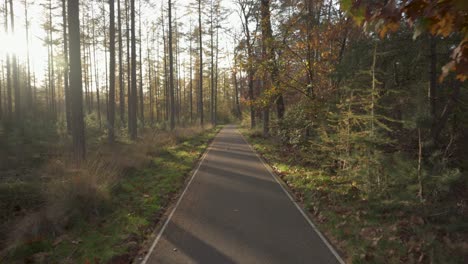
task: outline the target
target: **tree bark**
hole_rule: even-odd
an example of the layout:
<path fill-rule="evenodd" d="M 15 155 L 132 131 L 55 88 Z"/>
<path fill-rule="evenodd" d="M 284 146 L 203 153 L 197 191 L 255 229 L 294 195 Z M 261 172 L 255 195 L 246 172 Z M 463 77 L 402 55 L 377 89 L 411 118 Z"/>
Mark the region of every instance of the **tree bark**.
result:
<path fill-rule="evenodd" d="M 137 139 L 137 90 L 136 67 L 136 36 L 135 13 L 135 0 L 130 0 L 131 5 L 130 9 L 131 19 L 131 99 L 131 104 L 129 116 L 130 124 L 130 137 L 133 141 Z"/>
<path fill-rule="evenodd" d="M 114 127 L 115 119 L 115 70 L 116 66 L 115 57 L 115 10 L 114 0 L 109 0 L 110 16 L 110 24 L 109 28 L 110 40 L 110 45 L 109 49 L 110 53 L 109 78 L 109 83 L 110 83 L 109 87 L 108 114 L 108 139 L 111 144 L 115 141 Z"/>
<path fill-rule="evenodd" d="M 267 68 L 269 64 L 273 62 L 272 59 L 272 48 L 270 47 L 272 44 L 272 35 L 270 19 L 270 0 L 261 0 L 261 5 L 260 9 L 261 15 L 262 46 L 263 67 Z M 266 102 L 263 111 L 263 136 L 268 138 L 269 134 L 269 112 L 270 102 Z M 269 74 L 269 70 L 265 68 L 263 75 L 263 89 L 264 93 L 271 89 L 271 80 Z"/>
<path fill-rule="evenodd" d="M 172 5 L 171 0 L 168 0 L 168 39 L 169 61 L 169 86 L 170 108 L 170 128 L 172 131 L 175 127 L 175 115 L 174 94 L 174 79 L 173 56 L 172 35 Z"/>
<path fill-rule="evenodd" d="M 62 0 L 62 7 L 63 29 L 63 40 L 64 62 L 63 73 L 64 83 L 65 105 L 67 128 L 68 133 L 72 133 L 71 122 L 71 117 L 70 100 L 69 77 L 69 71 L 68 52 L 68 48 L 67 25 L 67 19 L 66 0 Z"/>
<path fill-rule="evenodd" d="M 189 84 L 189 103 L 190 119 L 190 123 L 194 122 L 193 121 L 193 82 L 192 77 L 193 71 L 192 73 L 193 68 L 192 59 L 192 38 L 191 40 L 192 32 L 192 20 L 190 20 L 190 25 L 189 44 L 189 76 L 190 74 L 189 79 L 190 83 Z"/>
<path fill-rule="evenodd" d="M 252 129 L 256 126 L 255 113 L 255 109 L 253 104 L 254 100 L 254 79 L 253 58 L 253 50 L 251 41 L 250 30 L 248 25 L 250 17 L 250 12 L 247 11 L 246 8 L 247 3 L 240 3 L 242 14 L 244 33 L 246 37 L 248 58 L 248 95 L 251 104 L 250 107 L 251 129 Z"/>
<path fill-rule="evenodd" d="M 29 35 L 29 28 L 28 13 L 28 9 L 27 0 L 24 1 L 25 9 L 25 17 L 26 37 L 26 44 L 27 74 L 27 78 L 26 89 L 27 87 L 26 94 L 26 103 L 27 107 L 32 105 L 32 92 L 31 77 L 30 60 L 30 56 Z M 27 109 L 31 110 L 31 108 Z"/>
<path fill-rule="evenodd" d="M 11 72 L 10 55 L 8 52 L 6 55 L 6 68 L 7 88 L 6 86 L 7 92 L 7 121 L 10 122 L 12 121 L 13 108 L 12 95 L 12 87 Z M 5 19 L 4 28 L 6 33 L 10 32 L 9 31 L 8 20 L 8 4 L 7 0 L 5 0 L 5 7 L 4 5 L 5 13 Z"/>
<path fill-rule="evenodd" d="M 17 58 L 16 54 L 12 54 L 13 85 L 15 101 L 15 118 L 18 123 L 21 119 L 21 97 L 19 79 L 18 71 Z M 10 6 L 11 34 L 13 35 L 15 34 L 14 13 L 13 4 L 12 0 L 10 0 Z"/>
<path fill-rule="evenodd" d="M 210 91 L 211 89 L 210 98 L 211 96 L 210 103 L 210 112 L 211 122 L 213 126 L 215 121 L 214 112 L 215 103 L 214 76 L 214 37 L 213 18 L 214 8 L 213 4 L 213 0 L 211 0 L 210 15 L 210 57 L 211 61 L 210 74 Z"/>
<path fill-rule="evenodd" d="M 118 53 L 119 61 L 119 103 L 120 117 L 121 123 L 124 127 L 125 123 L 125 90 L 123 78 L 124 78 L 123 61 L 123 44 L 122 37 L 123 33 L 122 30 L 122 26 L 121 7 L 121 0 L 117 0 L 118 18 L 118 27 L 119 35 L 118 39 L 119 47 L 119 55 Z"/>
<path fill-rule="evenodd" d="M 141 0 L 139 0 L 139 51 L 139 100 L 139 105 L 138 103 L 140 119 L 142 123 L 143 127 L 145 125 L 144 112 L 144 102 L 143 83 L 143 72 L 142 63 L 143 59 L 142 54 L 142 37 L 141 26 L 142 28 L 141 21 Z"/>
<path fill-rule="evenodd" d="M 68 25 L 70 41 L 70 52 L 69 56 L 70 60 L 70 83 L 71 107 L 73 150 L 74 156 L 77 161 L 81 161 L 85 159 L 85 138 L 84 129 L 82 89 L 81 59 L 80 48 L 80 36 L 79 13 L 79 1 L 75 0 L 68 0 Z"/>
<path fill-rule="evenodd" d="M 203 101 L 203 55 L 202 34 L 202 25 L 201 20 L 202 22 L 201 15 L 202 17 L 201 8 L 201 0 L 198 0 L 198 9 L 199 39 L 199 81 L 198 85 L 199 93 L 199 104 L 200 124 L 202 128 L 204 124 Z"/>
<path fill-rule="evenodd" d="M 128 133 L 131 134 L 130 116 L 131 114 L 131 69 L 130 48 L 130 27 L 129 4 L 129 0 L 125 0 L 126 22 L 126 47 L 127 53 L 126 51 L 127 63 L 127 109 L 128 121 L 127 119 L 128 125 Z"/>
<path fill-rule="evenodd" d="M 95 25 L 96 21 L 93 19 L 95 18 L 94 13 L 94 5 L 91 6 L 92 12 L 92 43 L 93 61 L 92 65 L 94 68 L 94 79 L 96 91 L 97 109 L 98 121 L 100 130 L 102 127 L 101 107 L 100 92 L 100 87 L 98 71 L 98 62 L 96 58 L 96 44 Z M 90 64 L 90 69 L 92 75 L 91 63 Z M 104 35 L 106 34 L 104 31 Z M 103 44 L 106 45 L 106 43 Z M 107 54 L 104 55 L 107 56 Z"/>

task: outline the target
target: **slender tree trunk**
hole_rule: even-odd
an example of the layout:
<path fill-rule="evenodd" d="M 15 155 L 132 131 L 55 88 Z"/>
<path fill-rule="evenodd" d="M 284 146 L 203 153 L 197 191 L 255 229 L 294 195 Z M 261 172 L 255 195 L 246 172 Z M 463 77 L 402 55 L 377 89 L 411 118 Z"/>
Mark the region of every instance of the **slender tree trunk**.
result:
<path fill-rule="evenodd" d="M 7 121 L 10 122 L 12 121 L 13 110 L 12 93 L 12 87 L 11 72 L 10 55 L 8 52 L 6 55 L 6 66 L 7 92 Z M 4 26 L 6 34 L 10 33 L 9 32 L 8 19 L 8 4 L 7 0 L 5 0 L 5 7 L 4 5 L 5 13 L 5 21 Z"/>
<path fill-rule="evenodd" d="M 17 58 L 16 54 L 12 55 L 13 81 L 13 85 L 15 100 L 15 118 L 18 123 L 21 119 L 21 97 L 19 79 L 18 71 Z M 13 4 L 12 0 L 10 0 L 10 5 L 11 33 L 13 35 L 15 34 L 14 13 Z"/>
<path fill-rule="evenodd" d="M 272 90 L 272 83 L 279 86 L 279 82 L 277 80 L 278 76 L 278 71 L 274 61 L 275 57 L 274 52 L 274 46 L 272 33 L 270 15 L 271 17 L 270 8 L 270 0 L 261 0 L 261 18 L 262 40 L 262 50 L 264 62 L 263 64 L 271 67 L 271 70 L 265 69 L 264 74 L 264 91 Z M 270 102 L 267 102 L 264 111 L 264 128 L 263 130 L 264 136 L 269 136 L 269 112 Z M 283 117 L 284 105 L 280 105 L 278 105 L 278 101 L 280 100 L 282 104 L 282 95 L 280 94 L 277 99 L 277 106 L 279 120 Z"/>
<path fill-rule="evenodd" d="M 120 118 L 122 126 L 125 126 L 125 90 L 123 78 L 124 78 L 123 61 L 123 44 L 122 37 L 123 33 L 122 30 L 122 26 L 121 7 L 121 0 L 117 0 L 118 18 L 118 28 L 119 34 L 118 38 L 119 48 L 118 54 L 119 60 L 119 100 Z"/>
<path fill-rule="evenodd" d="M 181 95 L 182 93 L 181 88 L 180 67 L 180 63 L 179 42 L 179 35 L 176 12 L 174 10 L 175 20 L 175 34 L 176 38 L 175 45 L 176 50 L 175 59 L 174 66 L 175 64 L 175 95 L 176 93 L 175 102 L 175 110 L 177 119 L 177 123 L 180 123 L 180 119 L 182 103 L 182 99 Z"/>
<path fill-rule="evenodd" d="M 31 77 L 30 60 L 30 56 L 29 35 L 29 31 L 28 10 L 28 5 L 27 0 L 24 1 L 25 9 L 25 17 L 26 37 L 26 44 L 27 74 L 27 78 L 26 89 L 27 87 L 26 93 L 27 91 L 26 98 L 26 104 L 28 107 L 32 105 L 32 92 Z"/>
<path fill-rule="evenodd" d="M 437 52 L 437 46 L 436 37 L 430 35 L 430 68 L 429 75 L 430 73 L 429 94 L 430 110 L 432 122 L 431 133 L 432 134 L 434 143 L 436 143 L 436 140 L 434 131 L 437 126 L 438 119 L 437 114 Z"/>
<path fill-rule="evenodd" d="M 50 74 L 51 80 L 50 78 L 51 96 L 51 103 L 52 107 L 53 117 L 55 120 L 57 117 L 57 103 L 55 81 L 55 70 L 54 51 L 53 34 L 52 13 L 52 3 L 53 2 L 49 1 L 49 21 L 50 53 L 50 68 L 51 72 Z"/>
<path fill-rule="evenodd" d="M 86 27 L 83 26 L 83 42 L 81 46 L 82 50 L 82 54 L 83 58 L 82 59 L 83 63 L 82 68 L 83 66 L 83 72 L 84 78 L 83 82 L 84 82 L 85 102 L 87 113 L 88 115 L 91 114 L 91 105 L 89 92 L 88 71 L 88 63 L 86 49 L 87 44 L 86 41 Z M 82 16 L 82 20 L 85 21 L 89 20 L 83 13 Z"/>
<path fill-rule="evenodd" d="M 110 49 L 109 47 L 110 53 L 109 77 L 110 85 L 109 90 L 108 111 L 108 138 L 110 143 L 113 143 L 115 140 L 114 128 L 115 118 L 115 73 L 116 69 L 115 54 L 115 13 L 114 0 L 109 0 L 110 16 L 110 24 L 109 28 L 110 38 Z"/>
<path fill-rule="evenodd" d="M 200 124 L 203 128 L 204 122 L 203 99 L 203 55 L 202 34 L 202 22 L 201 16 L 202 18 L 201 7 L 201 0 L 198 0 L 198 11 L 199 41 L 199 82 L 198 86 L 199 90 L 199 104 L 200 120 Z"/>
<path fill-rule="evenodd" d="M 69 78 L 69 74 L 68 51 L 68 47 L 67 24 L 66 0 L 62 0 L 62 7 L 63 29 L 63 41 L 64 63 L 63 71 L 64 83 L 65 105 L 67 128 L 68 133 L 72 133 L 71 124 L 71 118 L 70 99 Z"/>
<path fill-rule="evenodd" d="M 163 41 L 163 46 L 164 54 L 163 52 L 164 73 L 164 120 L 167 121 L 169 120 L 169 98 L 168 93 L 169 87 L 168 80 L 168 76 L 167 71 L 168 73 L 167 64 L 167 46 L 166 35 L 164 19 L 164 14 L 162 6 L 161 8 L 161 19 L 162 23 Z"/>
<path fill-rule="evenodd" d="M 235 70 L 233 72 L 233 77 L 232 77 L 234 82 L 235 96 L 236 114 L 238 118 L 241 118 L 241 113 L 239 99 L 239 86 L 237 78 L 237 74 Z"/>
<path fill-rule="evenodd" d="M 129 9 L 129 0 L 125 0 L 126 20 L 126 35 L 127 55 L 127 102 L 128 110 L 127 108 L 128 120 L 128 131 L 130 135 L 131 133 L 130 123 L 131 103 L 131 72 L 130 51 L 130 27 L 129 20 L 130 22 Z"/>
<path fill-rule="evenodd" d="M 214 125 L 217 125 L 217 119 L 218 99 L 218 73 L 219 75 L 218 69 L 219 49 L 219 15 L 218 10 L 219 6 L 218 5 L 216 11 L 217 9 L 216 28 L 216 44 L 215 48 L 216 52 L 215 61 L 215 68 L 214 95 Z"/>
<path fill-rule="evenodd" d="M 88 42 L 86 47 L 87 57 L 88 58 L 87 71 L 88 78 L 87 80 L 89 89 L 90 101 L 90 113 L 95 110 L 94 103 L 95 102 L 94 98 L 94 94 L 92 90 L 93 76 L 94 76 L 93 71 L 93 67 L 91 51 L 91 46 L 92 46 L 91 42 L 92 40 L 91 35 L 91 31 L 88 22 L 87 32 L 89 37 Z"/>
<path fill-rule="evenodd" d="M 106 32 L 107 18 L 105 10 L 105 2 L 107 1 L 103 1 L 102 11 L 102 15 L 104 22 L 103 29 L 103 36 L 104 36 L 103 40 L 105 67 L 104 66 L 105 72 L 105 90 L 106 96 L 105 100 L 106 104 L 106 117 L 109 118 L 109 87 L 108 82 L 109 84 L 108 65 L 108 55 L 107 42 L 108 44 L 107 36 Z"/>
<path fill-rule="evenodd" d="M 152 77 L 152 64 L 150 59 L 151 55 L 150 53 L 149 36 L 149 32 L 147 35 L 147 60 L 148 66 L 147 64 L 148 70 L 147 68 L 148 80 L 148 86 L 150 109 L 150 122 L 152 128 L 154 124 L 154 97 L 153 99 L 154 93 Z"/>
<path fill-rule="evenodd" d="M 168 28 L 169 34 L 168 38 L 169 60 L 169 85 L 170 107 L 170 127 L 172 131 L 175 127 L 175 118 L 174 114 L 175 110 L 174 99 L 174 69 L 173 65 L 174 61 L 173 62 L 172 29 L 172 5 L 171 0 L 168 0 Z"/>
<path fill-rule="evenodd" d="M 250 32 L 248 24 L 249 22 L 249 16 L 246 11 L 245 6 L 241 6 L 243 15 L 244 22 L 243 20 L 244 31 L 246 38 L 247 45 L 248 61 L 248 89 L 249 99 L 251 103 L 250 108 L 251 125 L 251 129 L 252 129 L 256 126 L 255 113 L 255 109 L 253 104 L 254 98 L 254 83 L 253 85 L 254 79 L 253 58 L 253 50 L 251 40 Z"/>
<path fill-rule="evenodd" d="M 82 89 L 81 63 L 80 46 L 80 36 L 79 13 L 79 1 L 75 0 L 68 0 L 68 28 L 70 39 L 70 52 L 69 56 L 70 60 L 70 85 L 72 124 L 73 150 L 76 161 L 80 161 L 85 159 L 85 138 L 84 129 Z"/>
<path fill-rule="evenodd" d="M 214 8 L 213 4 L 213 0 L 211 0 L 210 6 L 210 57 L 211 61 L 210 72 L 210 102 L 210 116 L 212 125 L 214 125 L 215 120 L 214 113 L 215 96 L 214 93 L 215 93 L 214 88 L 214 58 L 214 37 L 213 18 Z"/>
<path fill-rule="evenodd" d="M 155 38 L 156 42 L 156 61 L 157 63 L 155 69 L 155 98 L 156 118 L 156 122 L 159 122 L 161 119 L 160 98 L 160 92 L 161 88 L 160 77 L 160 66 L 159 47 L 160 49 L 159 35 L 157 34 Z"/>
<path fill-rule="evenodd" d="M 144 114 L 144 103 L 143 82 L 143 72 L 142 63 L 143 59 L 142 54 L 142 35 L 141 26 L 142 28 L 141 19 L 141 0 L 139 0 L 139 44 L 140 42 L 139 49 L 139 98 L 140 102 L 139 105 L 140 119 L 142 123 L 143 127 L 145 123 Z"/>
<path fill-rule="evenodd" d="M 130 106 L 131 112 L 129 113 L 130 127 L 130 137 L 133 141 L 137 139 L 137 90 L 136 67 L 136 37 L 135 14 L 135 0 L 131 0 L 131 6 L 130 10 L 131 14 L 131 101 L 131 108 Z"/>
<path fill-rule="evenodd" d="M 192 41 L 191 37 L 192 31 L 192 20 L 190 20 L 190 26 L 189 45 L 189 64 L 190 62 L 189 71 L 189 82 L 190 80 L 189 87 L 190 92 L 189 95 L 189 102 L 190 120 L 191 125 L 193 122 L 193 82 L 192 77 L 193 71 L 192 73 L 193 68 L 192 59 Z"/>
<path fill-rule="evenodd" d="M 97 110 L 98 120 L 99 124 L 99 128 L 102 129 L 102 123 L 100 97 L 100 87 L 98 72 L 98 63 L 96 59 L 96 41 L 95 28 L 94 11 L 94 5 L 91 7 L 92 11 L 92 19 L 93 17 L 92 24 L 92 44 L 94 75 L 95 86 L 96 90 Z M 104 31 L 104 35 L 106 34 Z M 105 42 L 104 45 L 106 45 Z M 107 69 L 107 64 L 106 67 Z"/>

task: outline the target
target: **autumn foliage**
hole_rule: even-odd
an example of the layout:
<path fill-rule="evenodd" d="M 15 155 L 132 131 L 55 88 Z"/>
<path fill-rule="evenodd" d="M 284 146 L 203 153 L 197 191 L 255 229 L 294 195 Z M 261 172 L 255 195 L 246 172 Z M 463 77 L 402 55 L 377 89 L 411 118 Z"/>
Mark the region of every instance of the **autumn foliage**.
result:
<path fill-rule="evenodd" d="M 422 0 L 387 1 L 353 0 L 341 0 L 341 7 L 352 15 L 354 19 L 358 24 L 367 26 L 372 25 L 379 33 L 382 38 L 389 32 L 394 32 L 399 29 L 401 22 L 407 23 L 413 28 L 414 32 L 413 38 L 416 38 L 424 33 L 428 33 L 434 36 L 439 36 L 445 38 L 455 34 L 461 39 L 458 45 L 452 51 L 450 56 L 451 60 L 442 69 L 441 79 L 445 78 L 451 71 L 455 72 L 458 79 L 464 82 L 468 77 L 468 2 L 463 0 L 444 0 L 440 1 Z"/>

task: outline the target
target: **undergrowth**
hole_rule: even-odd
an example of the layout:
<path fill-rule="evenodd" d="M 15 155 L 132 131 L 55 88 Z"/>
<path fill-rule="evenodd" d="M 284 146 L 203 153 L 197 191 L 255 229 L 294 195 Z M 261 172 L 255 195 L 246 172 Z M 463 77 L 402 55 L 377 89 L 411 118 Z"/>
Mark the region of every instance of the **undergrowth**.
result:
<path fill-rule="evenodd" d="M 87 162 L 77 168 L 66 154 L 57 155 L 38 166 L 34 173 L 35 179 L 22 179 L 11 177 L 0 182 L 2 228 L 0 259 L 0 263 L 113 263 L 130 262 L 138 252 L 141 243 L 150 233 L 170 201 L 183 185 L 187 175 L 219 128 L 212 128 L 205 130 L 195 127 L 177 129 L 173 132 L 147 130 L 136 143 L 122 140 L 111 146 L 98 139 L 90 146 Z"/>
<path fill-rule="evenodd" d="M 303 160 L 304 153 L 297 149 L 287 147 L 274 137 L 267 139 L 263 138 L 260 131 L 252 131 L 242 130 L 252 145 L 267 161 L 290 188 L 296 197 L 310 213 L 319 227 L 336 246 L 342 251 L 347 263 L 465 263 L 468 259 L 468 219 L 461 203 L 456 212 L 452 205 L 452 201 L 442 201 L 421 203 L 418 199 L 406 196 L 406 190 L 399 195 L 397 190 L 392 190 L 393 195 L 386 197 L 375 197 L 364 195 L 358 184 L 349 178 L 331 173 L 316 167 L 312 163 L 303 161 L 314 159 L 309 156 Z"/>

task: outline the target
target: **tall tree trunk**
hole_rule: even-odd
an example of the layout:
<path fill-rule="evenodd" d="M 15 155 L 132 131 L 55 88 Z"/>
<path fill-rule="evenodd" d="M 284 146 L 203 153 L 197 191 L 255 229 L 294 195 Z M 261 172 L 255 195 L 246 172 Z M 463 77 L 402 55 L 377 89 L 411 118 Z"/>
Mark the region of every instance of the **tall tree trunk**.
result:
<path fill-rule="evenodd" d="M 219 75 L 218 69 L 219 49 L 219 14 L 219 3 L 217 4 L 216 19 L 216 43 L 215 48 L 216 52 L 215 61 L 215 68 L 214 95 L 214 125 L 217 125 L 217 119 L 218 99 L 218 73 Z"/>
<path fill-rule="evenodd" d="M 172 29 L 172 5 L 171 0 L 168 0 L 168 28 L 169 34 L 168 38 L 169 60 L 169 85 L 170 107 L 170 127 L 172 131 L 175 127 L 175 115 L 174 94 L 174 69 L 173 65 L 174 61 L 173 62 Z"/>
<path fill-rule="evenodd" d="M 271 27 L 270 14 L 270 0 L 261 0 L 261 20 L 262 42 L 262 56 L 264 61 L 262 65 L 267 65 L 274 64 L 274 55 L 272 31 Z M 264 92 L 268 92 L 272 88 L 271 86 L 274 70 L 270 70 L 266 69 L 265 68 L 263 76 L 263 88 Z M 263 123 L 263 134 L 265 137 L 269 136 L 269 114 L 270 102 L 267 102 L 267 106 L 264 106 Z"/>
<path fill-rule="evenodd" d="M 278 66 L 275 60 L 275 48 L 274 41 L 272 33 L 271 24 L 271 15 L 269 9 L 268 12 L 265 22 L 266 31 L 265 32 L 267 40 L 268 58 L 269 60 L 268 65 L 272 64 L 271 65 L 271 80 L 275 88 L 279 90 L 280 85 L 279 75 L 279 71 Z M 279 91 L 275 100 L 276 106 L 277 116 L 280 121 L 283 119 L 285 110 L 284 99 L 282 93 Z"/>
<path fill-rule="evenodd" d="M 87 64 L 88 64 L 86 49 L 87 44 L 86 41 L 86 27 L 83 26 L 83 42 L 81 46 L 82 50 L 83 72 L 84 78 L 83 80 L 84 84 L 85 100 L 86 110 L 88 115 L 91 114 L 91 105 L 89 91 L 88 72 L 88 68 Z M 82 21 L 85 21 L 90 20 L 86 18 L 84 14 L 82 14 Z"/>
<path fill-rule="evenodd" d="M 108 54 L 107 43 L 108 43 L 106 31 L 107 19 L 105 7 L 105 2 L 107 1 L 103 1 L 102 4 L 102 15 L 104 24 L 102 29 L 104 38 L 103 39 L 104 55 L 105 65 L 104 70 L 105 68 L 105 79 L 104 77 L 105 83 L 105 90 L 106 96 L 105 100 L 106 106 L 106 117 L 109 118 L 109 87 L 108 82 L 109 84 L 108 65 Z M 114 42 L 115 44 L 115 39 Z"/>
<path fill-rule="evenodd" d="M 102 129 L 102 123 L 100 97 L 100 87 L 98 72 L 98 62 L 96 59 L 96 41 L 95 28 L 94 9 L 94 5 L 91 6 L 92 12 L 92 46 L 93 58 L 94 76 L 95 86 L 96 90 L 97 110 L 98 120 L 99 124 L 99 128 Z M 105 31 L 104 34 L 106 34 Z M 104 45 L 106 45 L 105 42 Z"/>
<path fill-rule="evenodd" d="M 62 0 L 62 7 L 63 29 L 63 41 L 64 63 L 63 71 L 64 83 L 65 105 L 67 128 L 68 133 L 72 133 L 71 124 L 71 117 L 70 100 L 69 77 L 69 71 L 68 52 L 67 19 L 66 0 Z"/>
<path fill-rule="evenodd" d="M 437 112 L 437 52 L 437 46 L 436 37 L 430 35 L 430 69 L 429 73 L 430 77 L 429 92 L 429 96 L 430 110 L 432 122 L 431 133 L 433 137 L 432 139 L 436 144 L 437 136 L 435 130 L 437 126 L 438 121 Z"/>
<path fill-rule="evenodd" d="M 214 34 L 213 21 L 213 17 L 214 9 L 213 0 L 211 0 L 210 6 L 210 57 L 211 61 L 210 72 L 210 98 L 210 116 L 212 125 L 214 125 L 215 120 L 214 113 L 215 102 L 214 79 Z"/>
<path fill-rule="evenodd" d="M 28 10 L 28 5 L 27 0 L 24 1 L 25 9 L 25 17 L 26 37 L 26 51 L 27 67 L 27 71 L 26 96 L 26 105 L 31 107 L 32 103 L 32 92 L 31 77 L 30 60 L 30 56 L 29 35 L 29 31 Z"/>
<path fill-rule="evenodd" d="M 167 71 L 168 73 L 167 64 L 167 46 L 166 35 L 164 19 L 164 14 L 162 6 L 161 7 L 161 19 L 162 23 L 163 41 L 163 50 L 164 50 L 163 54 L 164 74 L 164 120 L 167 121 L 169 120 L 169 99 L 168 92 L 169 88 L 168 80 L 168 76 Z"/>
<path fill-rule="evenodd" d="M 70 60 L 70 84 L 71 106 L 73 149 L 74 156 L 77 161 L 85 160 L 85 140 L 84 125 L 83 110 L 81 65 L 80 44 L 79 6 L 79 1 L 75 0 L 68 0 L 68 28 L 70 40 L 70 52 L 69 56 Z"/>
<path fill-rule="evenodd" d="M 131 133 L 130 117 L 131 107 L 131 71 L 130 50 L 130 27 L 129 4 L 129 0 L 125 0 L 126 20 L 126 33 L 127 63 L 127 104 L 128 110 L 127 108 L 128 121 L 127 119 L 128 125 L 128 131 L 130 135 Z"/>
<path fill-rule="evenodd" d="M 161 119 L 160 98 L 160 92 L 161 88 L 160 77 L 160 69 L 159 50 L 160 46 L 159 37 L 158 33 L 154 39 L 155 41 L 156 39 L 156 60 L 157 64 L 155 68 L 155 98 L 156 118 L 156 122 L 159 122 Z"/>
<path fill-rule="evenodd" d="M 12 87 L 11 72 L 10 55 L 7 51 L 6 58 L 6 65 L 7 91 L 7 121 L 10 122 L 12 121 L 13 108 L 12 95 Z M 5 0 L 5 7 L 4 5 L 5 13 L 5 19 L 4 28 L 7 35 L 9 33 L 8 18 L 8 4 L 7 0 Z"/>
<path fill-rule="evenodd" d="M 253 105 L 254 97 L 254 83 L 253 85 L 254 79 L 253 58 L 253 51 L 249 27 L 248 25 L 250 16 L 247 12 L 245 4 L 241 5 L 243 19 L 243 23 L 244 31 L 246 38 L 247 45 L 248 61 L 248 89 L 249 99 L 251 103 L 250 108 L 251 126 L 252 130 L 256 125 L 255 114 L 255 109 Z"/>
<path fill-rule="evenodd" d="M 15 114 L 16 122 L 19 122 L 21 119 L 21 97 L 19 79 L 18 71 L 17 58 L 16 54 L 12 55 L 13 81 L 13 85 L 15 100 Z M 14 13 L 13 4 L 12 0 L 10 0 L 10 4 L 11 34 L 13 35 L 15 34 Z"/>
<path fill-rule="evenodd" d="M 150 110 L 150 122 L 152 128 L 154 124 L 154 90 L 152 78 L 152 65 L 150 57 L 151 57 L 150 51 L 149 36 L 149 32 L 147 35 L 147 60 L 148 66 L 147 64 L 148 69 L 147 73 L 148 77 L 148 86 Z"/>
<path fill-rule="evenodd" d="M 110 50 L 109 80 L 110 86 L 109 85 L 108 115 L 108 138 L 110 143 L 113 143 L 115 139 L 114 131 L 115 113 L 115 71 L 116 65 L 115 60 L 115 17 L 114 4 L 114 0 L 109 0 L 110 16 L 110 24 L 109 28 L 110 38 L 110 46 L 109 50 Z"/>
<path fill-rule="evenodd" d="M 238 118 L 241 118 L 240 104 L 239 101 L 239 92 L 237 76 L 236 70 L 233 71 L 233 76 L 232 76 L 234 83 L 235 92 L 235 96 L 236 114 Z"/>
<path fill-rule="evenodd" d="M 177 123 L 180 123 L 180 119 L 182 103 L 182 96 L 181 98 L 182 93 L 181 88 L 180 67 L 180 63 L 179 42 L 179 35 L 176 12 L 174 10 L 175 20 L 175 33 L 176 37 L 175 46 L 176 50 L 175 61 L 174 63 L 176 68 L 175 69 L 175 87 L 176 95 L 175 100 Z"/>
<path fill-rule="evenodd" d="M 192 73 L 193 68 L 192 59 L 192 41 L 191 37 L 192 31 L 192 20 L 190 20 L 190 26 L 189 45 L 189 64 L 190 62 L 189 71 L 189 82 L 190 80 L 189 87 L 189 91 L 190 89 L 189 96 L 189 102 L 190 120 L 191 125 L 193 122 L 193 82 L 192 77 L 193 71 Z"/>
<path fill-rule="evenodd" d="M 50 76 L 51 98 L 51 102 L 53 117 L 55 120 L 57 117 L 57 103 L 55 81 L 55 69 L 53 43 L 53 34 L 52 13 L 52 2 L 49 0 L 49 38 L 50 42 L 49 47 L 50 45 Z"/>
<path fill-rule="evenodd" d="M 131 14 L 131 95 L 131 104 L 129 116 L 130 124 L 130 137 L 133 141 L 137 139 L 137 90 L 136 67 L 136 37 L 135 14 L 135 0 L 131 0 L 131 6 L 130 10 Z"/>
<path fill-rule="evenodd" d="M 125 90 L 123 78 L 124 78 L 123 61 L 123 47 L 122 34 L 123 36 L 122 27 L 122 21 L 121 12 L 121 8 L 120 4 L 121 0 L 117 0 L 118 18 L 118 27 L 119 35 L 118 39 L 119 47 L 119 55 L 118 53 L 119 61 L 119 100 L 120 118 L 122 126 L 125 126 Z"/>
<path fill-rule="evenodd" d="M 199 93 L 199 104 L 200 120 L 200 124 L 203 128 L 204 121 L 203 102 L 203 55 L 202 34 L 202 25 L 201 20 L 202 22 L 201 16 L 202 18 L 201 5 L 201 0 L 198 0 L 198 11 L 199 41 L 199 81 L 198 85 Z"/>
<path fill-rule="evenodd" d="M 140 42 L 139 49 L 139 98 L 140 102 L 139 105 L 140 119 L 142 123 L 143 127 L 145 123 L 144 114 L 144 103 L 143 82 L 143 70 L 142 63 L 143 59 L 142 54 L 142 34 L 141 27 L 142 29 L 141 18 L 141 0 L 139 0 L 139 44 Z"/>

